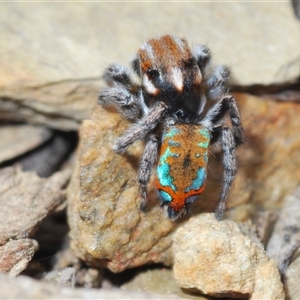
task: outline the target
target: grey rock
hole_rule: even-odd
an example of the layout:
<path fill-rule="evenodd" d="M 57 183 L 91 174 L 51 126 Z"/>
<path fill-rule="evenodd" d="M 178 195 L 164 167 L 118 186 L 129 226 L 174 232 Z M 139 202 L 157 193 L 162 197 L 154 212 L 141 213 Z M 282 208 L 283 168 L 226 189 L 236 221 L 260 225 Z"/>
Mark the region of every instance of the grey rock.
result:
<path fill-rule="evenodd" d="M 265 84 L 279 84 L 292 81 L 299 75 L 299 36 L 300 26 L 288 2 L 279 3 L 237 2 L 233 3 L 201 2 L 154 3 L 132 2 L 127 4 L 106 2 L 98 3 L 7 3 L 0 5 L 0 110 L 0 119 L 38 123 L 61 129 L 77 129 L 80 121 L 86 118 L 96 103 L 97 95 L 102 85 L 101 78 L 104 69 L 109 63 L 118 62 L 127 65 L 141 45 L 144 39 L 157 35 L 157 27 L 161 33 L 173 33 L 185 36 L 192 45 L 205 44 L 211 49 L 214 59 L 214 64 L 225 64 L 231 68 L 235 84 L 242 85 Z"/>
<path fill-rule="evenodd" d="M 0 271 L 8 273 L 12 276 L 16 276 L 24 270 L 38 248 L 38 243 L 34 240 L 30 238 L 36 231 L 42 220 L 59 206 L 65 199 L 65 195 L 63 189 L 69 178 L 71 172 L 67 169 L 62 172 L 57 173 L 48 179 L 42 179 L 33 173 L 25 173 L 16 167 L 9 167 L 0 170 L 0 204 L 1 208 L 0 213 Z"/>
<path fill-rule="evenodd" d="M 36 230 L 40 222 L 65 200 L 65 195 L 63 189 L 69 178 L 70 174 L 70 170 L 66 170 L 62 172 L 57 173 L 48 179 L 41 179 L 35 174 L 22 172 L 19 168 L 9 167 L 1 170 L 0 175 L 0 202 L 1 206 L 0 215 L 0 219 L 3 220 L 0 224 L 0 246 L 12 239 L 20 239 L 30 237 Z"/>
<path fill-rule="evenodd" d="M 21 125 L 8 125 L 0 127 L 0 138 L 1 142 L 0 153 L 0 163 L 12 159 L 29 151 L 40 145 L 46 141 L 50 138 L 52 133 L 50 129 L 23 124 Z"/>
<path fill-rule="evenodd" d="M 72 287 L 73 288 L 75 287 L 76 273 L 76 269 L 72 267 L 68 267 L 68 268 L 61 269 L 57 269 L 53 270 L 46 275 L 43 280 L 46 282 L 51 283 L 53 283 L 60 286 Z"/>

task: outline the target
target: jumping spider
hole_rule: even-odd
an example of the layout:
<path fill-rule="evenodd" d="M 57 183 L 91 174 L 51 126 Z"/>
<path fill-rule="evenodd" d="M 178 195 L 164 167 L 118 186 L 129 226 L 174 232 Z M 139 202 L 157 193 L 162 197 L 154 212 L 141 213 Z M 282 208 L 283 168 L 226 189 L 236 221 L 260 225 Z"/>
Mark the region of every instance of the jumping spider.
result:
<path fill-rule="evenodd" d="M 244 139 L 239 112 L 234 97 L 226 94 L 229 71 L 224 67 L 216 67 L 209 77 L 207 69 L 210 59 L 210 54 L 207 46 L 197 46 L 192 53 L 186 40 L 176 36 L 166 35 L 159 38 L 151 39 L 143 44 L 133 62 L 133 68 L 142 80 L 141 86 L 131 79 L 130 71 L 119 65 L 115 64 L 108 67 L 104 74 L 104 78 L 109 87 L 103 90 L 99 97 L 99 103 L 105 107 L 111 105 L 117 108 L 125 117 L 135 122 L 117 139 L 113 148 L 117 153 L 123 153 L 131 144 L 140 139 L 146 139 L 145 149 L 140 164 L 138 176 L 141 198 L 141 208 L 145 208 L 147 203 L 147 187 L 153 166 L 158 158 L 156 184 L 161 200 L 161 205 L 166 207 L 168 217 L 174 219 L 187 211 L 190 205 L 204 190 L 207 173 L 208 151 L 209 145 L 219 141 L 223 148 L 224 181 L 215 215 L 218 220 L 222 220 L 225 207 L 226 199 L 237 170 L 236 155 L 236 147 L 242 143 Z M 216 102 L 211 108 L 204 112 L 205 105 L 207 100 Z M 224 119 L 228 113 L 232 124 L 231 129 L 225 125 Z"/>

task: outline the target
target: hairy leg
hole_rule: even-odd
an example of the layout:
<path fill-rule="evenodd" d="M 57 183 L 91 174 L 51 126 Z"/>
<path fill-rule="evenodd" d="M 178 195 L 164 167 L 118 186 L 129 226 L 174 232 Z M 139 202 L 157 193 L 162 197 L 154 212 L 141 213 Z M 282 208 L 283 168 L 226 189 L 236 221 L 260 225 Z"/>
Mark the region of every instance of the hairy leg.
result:
<path fill-rule="evenodd" d="M 227 93 L 229 76 L 230 74 L 229 70 L 225 67 L 223 66 L 219 66 L 214 69 L 212 74 L 210 78 L 207 81 L 207 96 L 209 100 L 217 100 L 223 97 Z"/>
<path fill-rule="evenodd" d="M 124 153 L 127 148 L 133 143 L 137 140 L 142 139 L 153 129 L 154 129 L 160 120 L 162 119 L 168 108 L 167 105 L 162 102 L 158 102 L 141 120 L 135 123 L 119 138 L 117 140 L 113 148 L 116 152 L 120 153 Z"/>
<path fill-rule="evenodd" d="M 219 196 L 219 202 L 215 212 L 216 219 L 220 221 L 223 217 L 224 212 L 226 207 L 226 203 L 227 197 L 233 181 L 235 177 L 237 170 L 236 153 L 235 155 L 236 148 L 235 144 L 234 137 L 231 131 L 228 127 L 224 127 L 221 132 L 221 142 L 223 150 L 223 165 L 224 169 L 223 174 L 223 187 Z"/>
<path fill-rule="evenodd" d="M 300 247 L 300 241 L 298 240 L 295 245 L 291 248 L 285 259 L 281 262 L 279 266 L 279 270 L 281 275 L 282 282 L 285 283 L 286 277 L 286 273 L 289 267 L 293 260 L 295 254 Z"/>
<path fill-rule="evenodd" d="M 243 143 L 244 141 L 243 129 L 242 128 L 240 114 L 236 104 L 235 98 L 232 96 L 225 96 L 215 105 L 208 111 L 204 119 L 199 121 L 199 123 L 210 129 L 213 133 L 215 127 L 216 128 L 221 127 L 226 113 L 229 113 L 232 125 L 233 133 L 235 144 L 237 146 Z"/>
<path fill-rule="evenodd" d="M 141 91 L 140 86 L 134 83 L 130 76 L 130 72 L 125 68 L 117 64 L 113 64 L 107 68 L 104 74 L 104 79 L 110 87 L 102 90 L 100 94 L 98 99 L 98 103 L 105 107 L 110 106 L 117 108 L 120 113 L 122 113 L 125 118 L 132 119 L 136 119 L 140 114 L 140 112 L 146 110 L 145 105 L 143 100 L 143 96 Z"/>
<path fill-rule="evenodd" d="M 150 179 L 151 174 L 153 166 L 157 158 L 158 150 L 158 141 L 156 136 L 152 134 L 151 134 L 148 139 L 146 143 L 143 155 L 141 161 L 138 176 L 138 180 L 140 185 L 140 189 L 141 201 L 140 206 L 141 210 L 145 210 L 147 206 L 147 186 Z"/>
<path fill-rule="evenodd" d="M 198 66 L 201 72 L 203 77 L 205 76 L 206 70 L 209 64 L 211 57 L 209 49 L 206 46 L 202 45 L 197 45 L 193 50 L 193 56 L 196 58 Z"/>

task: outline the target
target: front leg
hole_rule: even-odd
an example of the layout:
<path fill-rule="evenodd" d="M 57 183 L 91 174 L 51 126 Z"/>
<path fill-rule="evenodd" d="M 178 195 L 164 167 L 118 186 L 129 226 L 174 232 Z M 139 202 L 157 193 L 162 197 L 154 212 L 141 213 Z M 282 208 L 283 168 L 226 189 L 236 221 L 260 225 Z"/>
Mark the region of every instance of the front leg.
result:
<path fill-rule="evenodd" d="M 140 139 L 143 139 L 150 131 L 156 127 L 158 123 L 163 117 L 168 109 L 167 105 L 162 102 L 158 102 L 142 119 L 135 123 L 119 138 L 117 140 L 113 148 L 116 152 L 120 153 L 124 153 L 125 151 L 131 144 Z"/>
<path fill-rule="evenodd" d="M 197 45 L 193 50 L 193 55 L 195 58 L 197 62 L 199 68 L 201 72 L 203 77 L 205 77 L 205 74 L 208 66 L 210 62 L 211 56 L 210 52 L 207 46 L 203 45 Z"/>
<path fill-rule="evenodd" d="M 147 186 L 149 182 L 153 166 L 156 161 L 158 153 L 158 141 L 156 136 L 152 134 L 149 137 L 148 141 L 146 143 L 143 155 L 141 161 L 138 175 L 138 179 L 140 186 L 140 191 L 141 199 L 140 208 L 144 211 L 147 207 Z"/>
<path fill-rule="evenodd" d="M 214 69 L 212 74 L 210 78 L 207 81 L 207 96 L 209 100 L 215 101 L 219 99 L 224 96 L 227 92 L 228 88 L 228 82 L 230 74 L 229 70 L 225 67 L 223 66 L 219 66 Z"/>
<path fill-rule="evenodd" d="M 117 64 L 113 64 L 107 68 L 105 72 L 103 77 L 106 82 L 110 87 L 102 90 L 99 96 L 98 101 L 103 107 L 112 106 L 118 109 L 119 112 L 122 113 L 125 118 L 132 119 L 136 119 L 140 115 L 141 109 L 143 112 L 145 105 L 143 99 L 142 91 L 140 86 L 134 83 L 130 76 L 130 72 L 125 68 Z"/>
<path fill-rule="evenodd" d="M 140 114 L 140 110 L 139 101 L 137 95 L 133 94 L 126 89 L 122 85 L 117 87 L 112 87 L 104 89 L 101 92 L 98 99 L 98 103 L 105 107 L 112 106 L 116 108 L 125 118 L 133 120 L 137 119 Z"/>
<path fill-rule="evenodd" d="M 223 165 L 224 169 L 223 174 L 223 187 L 219 196 L 219 202 L 217 208 L 215 212 L 216 219 L 220 221 L 223 219 L 223 215 L 226 207 L 226 202 L 228 194 L 237 171 L 236 153 L 236 147 L 234 137 L 231 131 L 228 127 L 221 128 L 221 142 L 223 150 Z"/>

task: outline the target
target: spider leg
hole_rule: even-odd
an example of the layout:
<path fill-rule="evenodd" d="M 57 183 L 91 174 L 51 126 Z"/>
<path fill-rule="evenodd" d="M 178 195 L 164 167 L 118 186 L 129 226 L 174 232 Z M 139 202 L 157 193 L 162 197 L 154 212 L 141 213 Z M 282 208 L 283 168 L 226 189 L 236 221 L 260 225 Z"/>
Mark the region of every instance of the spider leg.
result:
<path fill-rule="evenodd" d="M 290 250 L 283 261 L 279 264 L 279 269 L 281 276 L 281 277 L 283 284 L 286 280 L 286 273 L 288 269 L 288 268 L 292 262 L 294 258 L 295 254 L 299 248 L 300 246 L 300 242 L 299 239 L 296 243 Z"/>
<path fill-rule="evenodd" d="M 226 201 L 228 194 L 237 171 L 237 166 L 235 150 L 237 146 L 243 143 L 244 139 L 240 116 L 234 96 L 226 96 L 221 100 L 208 111 L 206 117 L 198 123 L 200 123 L 212 131 L 212 137 L 211 144 L 217 140 L 221 141 L 223 152 L 223 164 L 224 168 L 223 177 L 223 186 L 219 198 L 219 202 L 215 214 L 217 220 L 221 220 L 225 209 Z M 229 113 L 232 125 L 233 132 L 227 127 L 223 125 L 225 114 Z"/>
<path fill-rule="evenodd" d="M 220 127 L 222 124 L 225 116 L 228 111 L 229 113 L 232 125 L 233 134 L 236 147 L 244 142 L 244 138 L 240 115 L 239 111 L 237 107 L 235 98 L 229 95 L 224 97 L 215 105 L 208 111 L 204 119 L 199 122 L 200 123 L 211 130 L 213 132 L 215 128 Z"/>
<path fill-rule="evenodd" d="M 146 143 L 143 155 L 141 161 L 138 175 L 138 179 L 140 186 L 140 191 L 141 199 L 140 208 L 144 211 L 147 207 L 147 187 L 150 177 L 153 166 L 157 158 L 158 150 L 158 141 L 156 136 L 152 134 L 149 137 L 148 141 Z"/>
<path fill-rule="evenodd" d="M 193 56 L 196 60 L 199 68 L 202 75 L 202 82 L 206 82 L 207 72 L 207 71 L 211 57 L 211 55 L 209 49 L 204 45 L 198 45 L 194 47 L 192 52 Z M 204 91 L 203 91 L 199 99 L 199 106 L 197 111 L 196 114 L 200 115 L 202 112 L 205 106 L 207 99 L 207 98 Z M 203 85 L 202 90 L 203 88 L 206 85 Z"/>
<path fill-rule="evenodd" d="M 223 179 L 224 181 L 222 190 L 219 196 L 219 201 L 215 212 L 215 216 L 218 221 L 222 220 L 223 216 L 226 206 L 226 202 L 228 194 L 237 171 L 236 154 L 235 155 L 236 147 L 234 137 L 231 131 L 228 127 L 223 127 L 221 133 L 221 140 L 223 151 L 223 164 L 224 168 Z"/>
<path fill-rule="evenodd" d="M 228 82 L 230 74 L 229 70 L 225 67 L 223 66 L 219 66 L 214 69 L 212 74 L 211 76 L 207 81 L 207 95 L 208 99 L 213 100 L 217 100 L 224 96 L 227 92 L 228 86 Z"/>
<path fill-rule="evenodd" d="M 142 119 L 135 123 L 119 138 L 117 140 L 113 148 L 116 152 L 120 153 L 124 153 L 127 148 L 138 139 L 142 139 L 153 129 L 154 129 L 166 112 L 168 108 L 167 105 L 162 102 L 158 102 Z"/>
<path fill-rule="evenodd" d="M 120 65 L 116 64 L 111 64 L 105 71 L 103 77 L 106 83 L 110 86 L 114 86 L 115 84 L 119 84 L 129 89 L 133 86 L 135 85 L 132 79 L 131 80 L 131 75 L 130 71 L 126 68 Z"/>
<path fill-rule="evenodd" d="M 142 92 L 139 85 L 135 84 L 131 79 L 129 71 L 125 68 L 117 64 L 113 64 L 107 68 L 104 74 L 104 79 L 110 87 L 103 90 L 101 92 L 98 99 L 98 103 L 105 107 L 108 106 L 113 106 L 119 110 L 123 114 L 125 118 L 131 119 L 135 119 L 139 116 L 141 109 L 144 113 L 148 109 L 145 104 L 143 98 Z"/>
<path fill-rule="evenodd" d="M 203 76 L 205 75 L 206 70 L 211 58 L 211 55 L 209 49 L 204 45 L 197 45 L 193 50 L 193 56 L 196 58 L 198 66 Z"/>
<path fill-rule="evenodd" d="M 140 108 L 139 103 L 137 96 L 132 94 L 122 86 L 117 87 L 112 87 L 102 90 L 100 96 L 99 94 L 98 103 L 104 107 L 111 106 L 115 107 L 125 118 L 130 119 L 135 119 L 139 116 L 140 112 Z"/>

